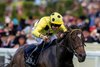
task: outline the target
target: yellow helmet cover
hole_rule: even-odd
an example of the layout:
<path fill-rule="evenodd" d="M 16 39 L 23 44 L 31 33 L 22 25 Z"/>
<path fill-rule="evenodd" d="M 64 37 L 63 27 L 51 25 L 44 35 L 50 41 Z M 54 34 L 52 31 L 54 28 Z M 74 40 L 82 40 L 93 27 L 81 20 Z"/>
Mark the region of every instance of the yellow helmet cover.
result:
<path fill-rule="evenodd" d="M 52 24 L 63 24 L 63 22 L 61 14 L 60 14 L 56 12 L 55 12 L 50 15 L 50 19 Z"/>

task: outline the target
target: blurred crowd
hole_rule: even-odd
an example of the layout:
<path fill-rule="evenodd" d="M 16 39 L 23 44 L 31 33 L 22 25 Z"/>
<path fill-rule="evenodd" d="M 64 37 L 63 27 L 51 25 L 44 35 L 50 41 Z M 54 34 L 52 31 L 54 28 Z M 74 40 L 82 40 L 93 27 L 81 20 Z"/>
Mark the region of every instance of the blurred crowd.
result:
<path fill-rule="evenodd" d="M 33 38 L 31 33 L 32 27 L 33 27 L 35 22 L 39 20 L 40 19 L 34 19 L 33 16 L 29 16 L 27 19 L 23 18 L 18 19 L 17 17 L 16 19 L 16 17 L 12 19 L 10 18 L 11 14 L 12 13 L 8 12 L 5 15 L 5 21 L 4 23 L 0 23 L 0 47 L 5 48 L 17 48 L 23 45 L 30 45 L 34 43 L 37 43 L 35 39 Z M 91 2 L 87 3 L 83 1 L 82 3 L 81 1 L 81 7 L 82 5 L 84 15 L 82 15 L 78 17 L 75 16 L 71 14 L 71 11 L 66 11 L 63 15 L 63 19 L 66 26 L 69 26 L 76 25 L 81 29 L 82 29 L 85 39 L 85 42 L 91 43 L 95 42 L 100 43 L 100 5 L 96 2 Z M 18 8 L 18 11 L 17 11 L 20 16 L 22 13 L 21 8 Z M 5 10 L 12 10 L 9 7 Z"/>
<path fill-rule="evenodd" d="M 81 29 L 82 29 L 85 39 L 85 42 L 91 43 L 94 42 L 100 43 L 100 2 L 92 2 L 86 3 L 86 1 L 82 1 L 81 4 L 81 5 L 83 9 L 83 14 L 85 14 L 78 17 L 74 17 L 76 16 L 71 15 L 71 11 L 64 12 L 66 13 L 63 15 L 64 19 L 65 25 L 71 26 L 72 25 L 76 25 Z"/>

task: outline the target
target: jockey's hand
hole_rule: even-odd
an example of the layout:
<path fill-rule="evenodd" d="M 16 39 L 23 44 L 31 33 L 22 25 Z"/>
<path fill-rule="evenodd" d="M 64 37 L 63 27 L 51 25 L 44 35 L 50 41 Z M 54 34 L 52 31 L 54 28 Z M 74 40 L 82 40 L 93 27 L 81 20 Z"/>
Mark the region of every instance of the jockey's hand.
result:
<path fill-rule="evenodd" d="M 63 38 L 64 37 L 64 33 L 61 33 L 60 36 L 60 38 Z"/>
<path fill-rule="evenodd" d="M 64 36 L 66 35 L 70 32 L 65 32 L 60 34 L 60 38 L 66 37 Z"/>
<path fill-rule="evenodd" d="M 47 36 L 43 36 L 43 40 L 46 42 L 48 42 L 49 38 Z"/>
<path fill-rule="evenodd" d="M 60 38 L 63 38 L 64 34 L 62 32 L 60 35 Z"/>
<path fill-rule="evenodd" d="M 41 37 L 45 42 L 49 42 L 50 41 L 48 36 L 41 35 Z"/>

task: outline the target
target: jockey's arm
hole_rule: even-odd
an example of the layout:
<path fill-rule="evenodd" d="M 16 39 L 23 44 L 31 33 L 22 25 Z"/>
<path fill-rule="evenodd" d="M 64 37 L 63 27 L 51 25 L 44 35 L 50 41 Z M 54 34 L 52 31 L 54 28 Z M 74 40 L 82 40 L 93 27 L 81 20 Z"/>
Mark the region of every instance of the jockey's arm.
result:
<path fill-rule="evenodd" d="M 63 32 L 67 32 L 67 29 L 64 25 L 63 23 L 60 28 Z"/>
<path fill-rule="evenodd" d="M 46 25 L 46 23 L 45 18 L 41 18 L 34 30 L 32 30 L 32 34 L 36 36 L 36 37 L 40 37 L 40 35 L 43 35 L 39 32 L 43 30 Z"/>

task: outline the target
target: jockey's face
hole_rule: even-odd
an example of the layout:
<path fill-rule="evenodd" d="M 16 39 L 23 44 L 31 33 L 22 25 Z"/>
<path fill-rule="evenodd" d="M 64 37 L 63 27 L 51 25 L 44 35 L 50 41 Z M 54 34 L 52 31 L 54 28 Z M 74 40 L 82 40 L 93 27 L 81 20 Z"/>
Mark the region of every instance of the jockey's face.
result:
<path fill-rule="evenodd" d="M 54 30 L 56 30 L 62 25 L 55 24 L 51 24 L 51 28 Z"/>

